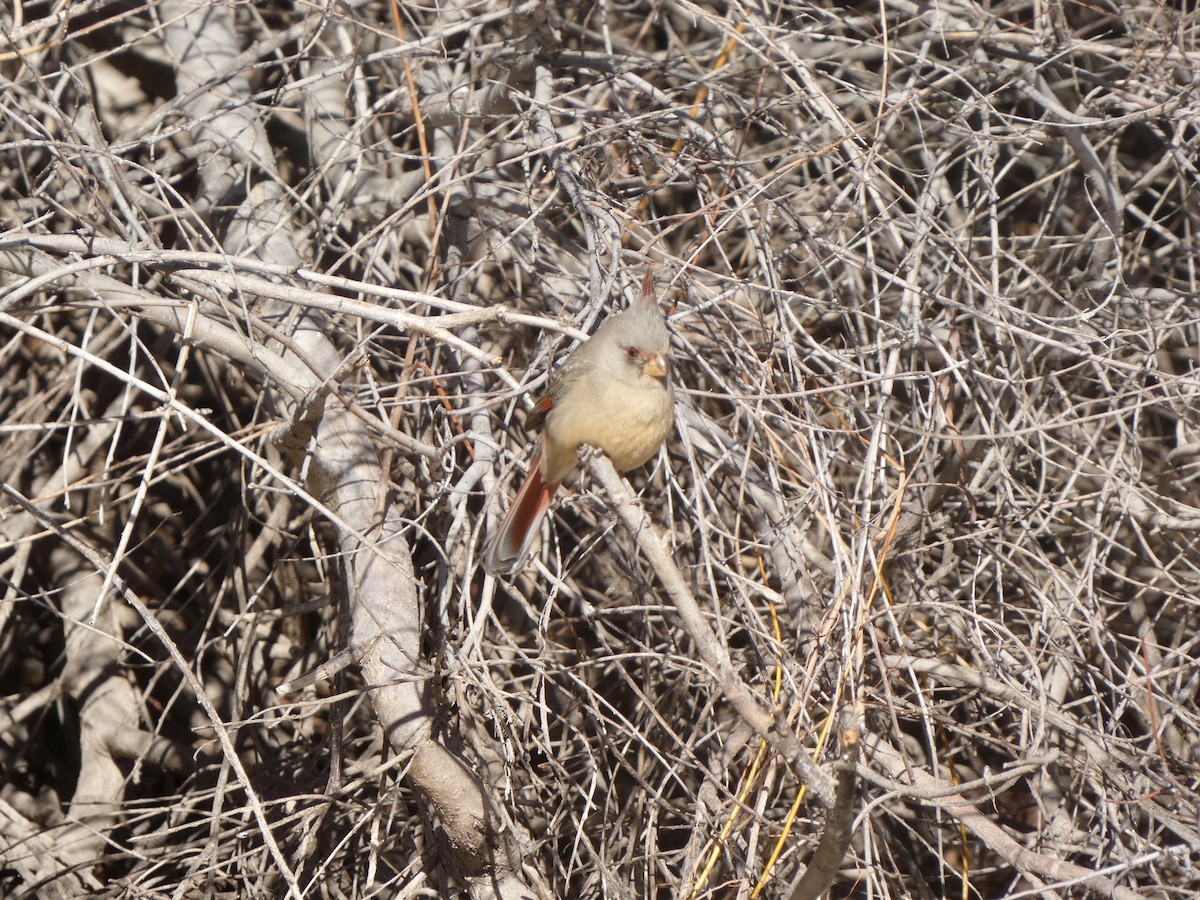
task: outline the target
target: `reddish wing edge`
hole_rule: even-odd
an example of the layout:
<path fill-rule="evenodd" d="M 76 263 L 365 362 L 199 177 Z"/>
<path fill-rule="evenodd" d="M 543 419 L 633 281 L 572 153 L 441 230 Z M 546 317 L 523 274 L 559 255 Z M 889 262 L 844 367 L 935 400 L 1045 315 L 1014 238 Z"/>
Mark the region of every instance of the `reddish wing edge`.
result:
<path fill-rule="evenodd" d="M 526 430 L 530 430 L 540 428 L 544 423 L 546 416 L 553 407 L 553 397 L 549 394 L 540 398 L 535 405 L 534 409 L 528 413 L 525 423 Z"/>

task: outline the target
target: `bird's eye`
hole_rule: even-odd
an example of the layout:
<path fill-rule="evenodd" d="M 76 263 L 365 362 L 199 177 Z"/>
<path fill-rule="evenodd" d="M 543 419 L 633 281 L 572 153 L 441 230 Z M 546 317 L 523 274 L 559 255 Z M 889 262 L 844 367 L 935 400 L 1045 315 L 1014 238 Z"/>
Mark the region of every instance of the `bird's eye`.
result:
<path fill-rule="evenodd" d="M 632 361 L 636 361 L 639 358 L 640 354 L 636 347 L 630 346 L 625 349 L 625 354 L 628 359 Z"/>

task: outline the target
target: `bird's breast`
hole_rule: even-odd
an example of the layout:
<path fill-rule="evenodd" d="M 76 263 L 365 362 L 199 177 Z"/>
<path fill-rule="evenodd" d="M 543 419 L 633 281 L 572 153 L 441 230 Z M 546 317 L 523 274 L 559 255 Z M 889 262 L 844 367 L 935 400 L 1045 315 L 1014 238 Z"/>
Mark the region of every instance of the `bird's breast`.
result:
<path fill-rule="evenodd" d="M 556 407 L 545 423 L 547 435 L 556 444 L 570 448 L 573 456 L 581 443 L 597 447 L 609 456 L 617 470 L 625 471 L 642 465 L 653 456 L 669 434 L 673 424 L 673 391 L 660 380 L 647 378 L 645 383 L 631 385 L 615 381 L 591 385 L 590 397 L 573 396 Z"/>

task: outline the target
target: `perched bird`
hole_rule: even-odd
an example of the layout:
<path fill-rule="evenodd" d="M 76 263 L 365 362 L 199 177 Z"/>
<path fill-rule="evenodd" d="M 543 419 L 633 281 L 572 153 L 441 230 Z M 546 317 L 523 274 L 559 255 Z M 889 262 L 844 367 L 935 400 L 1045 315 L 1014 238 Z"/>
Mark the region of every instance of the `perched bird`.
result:
<path fill-rule="evenodd" d="M 577 466 L 579 446 L 586 444 L 601 449 L 621 472 L 641 466 L 655 454 L 672 429 L 674 393 L 669 380 L 669 334 L 655 298 L 652 281 L 648 271 L 639 302 L 605 320 L 591 338 L 577 348 L 554 373 L 547 391 L 527 419 L 527 427 L 542 427 L 540 447 L 514 502 L 489 546 L 483 561 L 488 572 L 508 574 L 517 570 L 524 561 L 537 526 L 559 484 Z"/>

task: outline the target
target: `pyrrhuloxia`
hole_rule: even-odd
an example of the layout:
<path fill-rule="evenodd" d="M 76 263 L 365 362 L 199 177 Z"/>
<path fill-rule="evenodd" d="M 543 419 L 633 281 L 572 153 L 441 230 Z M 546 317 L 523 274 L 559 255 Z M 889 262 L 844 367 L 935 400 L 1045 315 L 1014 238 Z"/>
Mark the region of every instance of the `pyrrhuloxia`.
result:
<path fill-rule="evenodd" d="M 485 568 L 492 573 L 512 573 L 523 563 L 534 533 L 557 487 L 577 464 L 579 446 L 586 444 L 603 450 L 620 472 L 641 466 L 657 452 L 673 426 L 673 390 L 669 382 L 669 336 L 663 315 L 656 304 L 651 278 L 647 272 L 640 301 L 605 320 L 593 336 L 574 351 L 553 375 L 548 389 L 526 421 L 529 427 L 543 427 L 540 447 L 517 497 L 485 554 Z"/>

